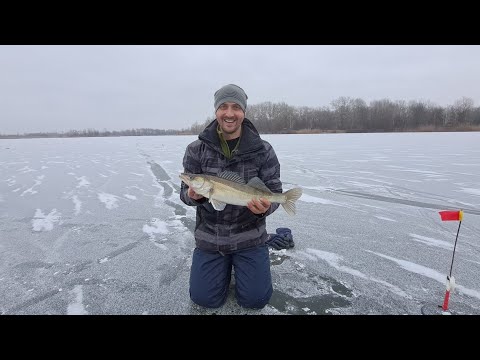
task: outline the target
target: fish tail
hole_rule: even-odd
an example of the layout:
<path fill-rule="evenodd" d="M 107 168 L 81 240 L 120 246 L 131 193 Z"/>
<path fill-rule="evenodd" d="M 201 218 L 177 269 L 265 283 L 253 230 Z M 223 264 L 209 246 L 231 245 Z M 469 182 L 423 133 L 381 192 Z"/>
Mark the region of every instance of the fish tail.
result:
<path fill-rule="evenodd" d="M 295 215 L 296 211 L 296 206 L 295 202 L 301 197 L 302 193 L 302 189 L 300 188 L 294 188 L 285 192 L 286 199 L 285 203 L 281 203 L 286 212 L 290 215 Z"/>

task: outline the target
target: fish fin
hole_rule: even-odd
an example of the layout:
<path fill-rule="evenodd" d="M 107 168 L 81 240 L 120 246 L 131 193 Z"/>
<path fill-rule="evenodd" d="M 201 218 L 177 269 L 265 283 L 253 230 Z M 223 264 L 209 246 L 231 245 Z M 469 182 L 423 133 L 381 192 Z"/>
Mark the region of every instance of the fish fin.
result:
<path fill-rule="evenodd" d="M 295 202 L 301 197 L 302 193 L 302 189 L 300 188 L 293 188 L 295 189 L 291 189 L 286 192 L 285 193 L 286 198 L 286 202 L 282 204 L 283 207 L 288 214 L 292 216 L 295 215 L 296 211 L 296 206 Z"/>
<path fill-rule="evenodd" d="M 249 186 L 255 188 L 264 192 L 267 192 L 268 194 L 272 194 L 272 192 L 264 183 L 260 178 L 256 177 L 254 177 L 246 184 Z"/>
<path fill-rule="evenodd" d="M 230 171 L 224 171 L 216 175 L 220 178 L 224 178 L 222 179 L 228 180 L 241 184 L 245 184 L 245 182 L 243 178 L 237 173 Z"/>
<path fill-rule="evenodd" d="M 215 210 L 219 211 L 223 211 L 226 206 L 226 203 L 213 199 L 210 199 L 210 202 Z"/>

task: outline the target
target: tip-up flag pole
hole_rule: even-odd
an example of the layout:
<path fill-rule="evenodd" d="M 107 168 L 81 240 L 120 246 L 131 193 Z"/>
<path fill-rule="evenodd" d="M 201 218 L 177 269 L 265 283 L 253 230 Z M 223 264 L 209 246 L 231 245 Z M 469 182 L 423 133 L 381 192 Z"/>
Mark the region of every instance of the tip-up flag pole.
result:
<path fill-rule="evenodd" d="M 463 217 L 463 210 L 457 211 L 441 211 L 439 212 L 442 221 L 459 221 L 459 224 L 454 245 L 453 253 L 449 275 L 447 277 L 446 291 L 444 301 L 442 307 L 444 311 L 448 310 L 448 306 L 450 291 L 453 291 L 455 286 L 455 280 L 452 274 L 453 264 L 456 247 L 457 242 L 460 228 Z"/>

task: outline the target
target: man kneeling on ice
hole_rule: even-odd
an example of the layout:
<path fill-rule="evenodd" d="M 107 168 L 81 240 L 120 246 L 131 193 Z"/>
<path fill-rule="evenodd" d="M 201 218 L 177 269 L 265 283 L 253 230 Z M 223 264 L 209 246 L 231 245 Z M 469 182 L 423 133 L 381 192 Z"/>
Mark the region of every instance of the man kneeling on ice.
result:
<path fill-rule="evenodd" d="M 241 87 L 229 83 L 214 93 L 215 119 L 202 131 L 196 140 L 187 146 L 183 160 L 184 174 L 203 174 L 215 176 L 223 173 L 222 177 L 241 185 L 253 187 L 279 202 L 270 201 L 267 196 L 253 196 L 241 205 L 233 205 L 230 197 L 226 195 L 220 198 L 214 197 L 218 188 L 211 187 L 200 194 L 187 184 L 188 178 L 182 179 L 180 197 L 185 204 L 196 207 L 196 223 L 194 235 L 196 244 L 193 254 L 190 276 L 190 297 L 193 302 L 203 307 L 214 308 L 222 306 L 227 298 L 233 267 L 235 280 L 235 295 L 239 305 L 248 308 L 261 309 L 268 303 L 273 291 L 271 278 L 269 252 L 267 244 L 266 217 L 271 214 L 284 202 L 284 208 L 295 212 L 294 202 L 301 196 L 301 190 L 296 191 L 294 200 L 287 204 L 287 198 L 276 198 L 275 195 L 282 195 L 282 184 L 280 180 L 280 165 L 274 150 L 268 142 L 262 139 L 251 121 L 245 117 L 248 97 Z"/>

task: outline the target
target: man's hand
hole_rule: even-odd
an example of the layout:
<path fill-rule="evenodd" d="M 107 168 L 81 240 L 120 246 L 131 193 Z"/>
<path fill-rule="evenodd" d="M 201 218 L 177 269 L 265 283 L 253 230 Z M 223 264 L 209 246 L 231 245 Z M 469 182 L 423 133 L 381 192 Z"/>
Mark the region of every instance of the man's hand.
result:
<path fill-rule="evenodd" d="M 197 201 L 202 198 L 203 198 L 203 196 L 196 193 L 193 189 L 189 187 L 188 190 L 187 195 L 192 199 Z"/>
<path fill-rule="evenodd" d="M 258 200 L 254 198 L 247 205 L 247 206 L 253 213 L 258 215 L 263 214 L 270 208 L 271 203 L 268 199 L 262 198 L 258 199 Z"/>

